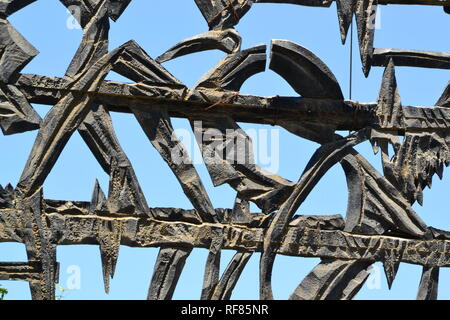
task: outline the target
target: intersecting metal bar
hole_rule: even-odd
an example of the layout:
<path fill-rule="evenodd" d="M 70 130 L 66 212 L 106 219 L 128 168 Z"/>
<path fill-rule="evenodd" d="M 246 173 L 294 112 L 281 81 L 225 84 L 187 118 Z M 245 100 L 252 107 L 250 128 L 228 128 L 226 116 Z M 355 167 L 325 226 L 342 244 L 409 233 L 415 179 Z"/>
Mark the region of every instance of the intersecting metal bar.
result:
<path fill-rule="evenodd" d="M 362 103 L 351 101 L 287 97 L 261 97 L 230 92 L 215 92 L 211 90 L 198 91 L 181 88 L 169 89 L 165 86 L 140 83 L 134 84 L 105 81 L 101 86 L 98 92 L 92 92 L 97 102 L 112 111 L 131 113 L 130 105 L 144 110 L 155 106 L 160 107 L 165 105 L 170 116 L 175 117 L 197 119 L 208 118 L 212 114 L 226 114 L 239 122 L 245 122 L 275 125 L 279 121 L 296 119 L 298 120 L 323 122 L 324 117 L 339 129 L 346 130 L 354 130 L 368 125 L 375 120 L 372 115 L 377 103 Z M 22 75 L 15 83 L 23 92 L 31 103 L 53 105 L 57 103 L 60 96 L 66 92 L 64 79 L 58 78 L 53 78 L 35 75 Z"/>
<path fill-rule="evenodd" d="M 154 61 L 135 41 L 130 41 L 109 53 L 108 45 L 110 20 L 116 21 L 132 0 L 100 0 L 94 5 L 85 1 L 60 0 L 67 8 L 74 7 L 80 11 L 74 17 L 84 29 L 81 44 L 63 78 L 19 73 L 39 53 L 18 34 L 6 18 L 36 0 L 0 0 L 0 127 L 5 135 L 40 129 L 18 185 L 0 187 L 0 241 L 25 243 L 28 262 L 0 263 L 0 280 L 24 280 L 29 282 L 33 299 L 54 299 L 58 270 L 55 251 L 58 245 L 99 244 L 106 292 L 114 275 L 121 245 L 162 248 L 155 267 L 149 292 L 149 299 L 170 299 L 192 248 L 210 249 L 206 271 L 203 297 L 228 299 L 246 263 L 253 252 L 260 252 L 260 291 L 262 299 L 272 299 L 272 269 L 276 254 L 321 258 L 322 262 L 302 282 L 291 297 L 297 299 L 351 299 L 360 289 L 368 275 L 368 266 L 377 261 L 382 261 L 390 289 L 401 262 L 423 265 L 424 269 L 418 295 L 419 299 L 436 299 L 439 267 L 450 267 L 450 233 L 427 226 L 411 206 L 417 201 L 422 204 L 424 187 L 430 187 L 435 174 L 442 178 L 444 166 L 450 165 L 450 129 L 449 86 L 434 107 L 402 106 L 394 66 L 407 66 L 450 69 L 450 55 L 446 53 L 374 48 L 375 29 L 369 27 L 379 4 L 443 6 L 446 13 L 450 13 L 450 0 L 194 0 L 209 26 L 209 31 L 182 41 Z M 266 45 L 261 45 L 241 50 L 242 38 L 234 28 L 255 3 L 269 3 L 329 7 L 336 1 L 341 37 L 343 43 L 355 15 L 363 70 L 367 77 L 372 66 L 385 66 L 380 93 L 376 104 L 345 100 L 340 85 L 329 67 L 311 51 L 289 40 L 272 40 L 269 65 Z M 134 113 L 152 143 L 173 170 L 195 209 L 149 208 L 131 165 L 115 135 L 109 111 Z M 79 130 L 110 179 L 108 198 L 96 182 L 91 202 L 45 200 L 42 186 L 75 130 Z M 306 167 L 297 184 L 263 170 L 254 164 L 251 138 L 242 132 L 237 122 L 277 125 L 300 137 L 321 144 Z M 188 159 L 172 131 L 171 116 L 203 121 L 202 129 L 193 128 L 214 185 L 228 184 L 237 191 L 234 209 L 214 209 L 212 204 L 202 205 L 209 199 L 193 166 L 179 166 L 172 158 L 177 153 Z M 346 216 L 294 216 L 298 208 L 327 170 L 339 162 L 343 165 L 347 180 L 349 199 Z M 186 54 L 213 49 L 221 50 L 229 54 L 198 81 L 194 89 L 189 89 L 167 71 L 161 63 Z M 267 67 L 285 79 L 299 97 L 263 97 L 240 94 L 242 84 L 255 74 L 266 71 Z M 237 149 L 246 159 L 244 164 L 226 160 L 215 162 L 204 157 L 214 151 L 216 142 L 226 147 L 239 138 L 250 147 Z M 375 151 L 381 150 L 384 176 L 352 147 L 369 139 Z M 219 277 L 220 252 L 224 248 L 238 251 L 224 275 Z M 42 121 L 30 103 L 52 105 L 52 109 Z M 111 70 L 134 83 L 103 81 Z M 250 214 L 250 201 L 262 210 L 261 214 Z M 356 130 L 344 139 L 336 130 Z M 219 136 L 229 130 L 238 133 L 232 137 Z M 219 131 L 218 137 L 208 137 L 206 131 Z M 394 155 L 389 155 L 389 143 L 394 147 Z"/>
<path fill-rule="evenodd" d="M 31 281 L 39 279 L 39 274 L 43 271 L 39 263 L 21 262 L 2 262 L 0 265 L 0 280 L 12 280 Z"/>
<path fill-rule="evenodd" d="M 165 106 L 170 116 L 175 117 L 194 119 L 207 119 L 213 114 L 226 114 L 239 122 L 276 125 L 285 121 L 292 121 L 332 125 L 338 130 L 358 130 L 370 126 L 379 128 L 379 120 L 376 114 L 377 103 L 365 103 L 349 100 L 318 99 L 295 97 L 261 97 L 230 92 L 212 91 L 197 91 L 184 88 L 170 89 L 161 85 L 124 83 L 105 81 L 101 86 L 98 92 L 91 92 L 95 97 L 97 103 L 102 104 L 111 111 L 131 113 L 130 105 L 143 111 L 156 107 Z M 450 108 L 436 106 L 424 107 L 402 106 L 407 120 L 405 127 L 389 128 L 389 130 L 397 129 L 401 135 L 405 130 L 414 131 L 450 131 Z M 67 91 L 64 87 L 65 81 L 60 78 L 53 78 L 35 75 L 22 75 L 15 83 L 22 90 L 29 101 L 33 103 L 54 105 L 63 93 Z"/>
<path fill-rule="evenodd" d="M 96 234 L 99 226 L 113 220 L 120 220 L 122 225 L 121 244 L 133 247 L 152 247 L 209 248 L 214 235 L 219 229 L 223 235 L 223 249 L 229 249 L 256 252 L 262 251 L 265 228 L 244 226 L 225 223 L 204 223 L 199 225 L 186 222 L 174 221 L 162 221 L 147 217 L 115 217 L 91 215 L 86 214 L 47 214 L 47 219 L 52 226 L 53 236 L 58 245 L 99 244 Z M 436 239 L 428 240 L 403 238 L 385 235 L 365 235 L 345 232 L 340 230 L 323 230 L 302 225 L 291 225 L 279 245 L 276 253 L 289 256 L 333 258 L 353 260 L 380 261 L 384 260 L 386 252 L 399 251 L 399 261 L 414 264 L 426 265 L 436 267 L 450 267 L 450 239 Z M 0 238 L 4 238 L 7 233 L 15 232 L 12 225 L 3 230 L 0 227 Z M 18 272 L 24 268 L 31 271 L 37 271 L 26 265 L 8 266 Z M 0 216 L 9 216 L 8 220 L 14 221 L 10 216 L 21 213 L 9 211 L 5 212 L 0 211 Z M 0 264 L 0 275 L 2 269 Z"/>

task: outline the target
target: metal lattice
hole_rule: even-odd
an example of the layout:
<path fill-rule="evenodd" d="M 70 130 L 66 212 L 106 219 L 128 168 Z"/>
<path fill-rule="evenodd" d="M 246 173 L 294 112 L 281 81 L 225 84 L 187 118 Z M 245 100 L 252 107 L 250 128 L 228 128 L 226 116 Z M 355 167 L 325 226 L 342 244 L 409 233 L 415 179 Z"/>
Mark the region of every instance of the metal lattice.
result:
<path fill-rule="evenodd" d="M 384 66 L 385 70 L 377 103 L 364 103 L 344 99 L 340 86 L 330 70 L 316 55 L 300 45 L 282 39 L 271 42 L 269 68 L 286 80 L 300 97 L 263 97 L 239 94 L 240 87 L 252 75 L 265 71 L 267 55 L 265 45 L 241 49 L 241 37 L 234 28 L 253 5 L 265 2 L 330 7 L 332 0 L 195 0 L 211 30 L 181 42 L 154 60 L 136 42 L 130 41 L 108 52 L 109 23 L 119 18 L 131 0 L 59 0 L 62 4 L 73 9 L 84 33 L 82 42 L 63 78 L 20 73 L 39 52 L 21 36 L 7 20 L 10 15 L 37 0 L 0 0 L 0 126 L 5 136 L 38 129 L 37 138 L 17 186 L 0 187 L 0 241 L 25 243 L 28 257 L 27 263 L 0 263 L 0 279 L 29 281 L 33 299 L 54 299 L 58 270 L 55 251 L 58 245 L 83 244 L 99 245 L 106 292 L 115 269 L 120 245 L 160 248 L 148 295 L 148 299 L 171 299 L 186 260 L 193 248 L 209 248 L 201 299 L 228 299 L 253 252 L 260 252 L 260 299 L 272 299 L 271 278 L 273 263 L 277 254 L 322 259 L 291 295 L 291 299 L 352 299 L 367 279 L 371 265 L 378 261 L 383 262 L 389 284 L 393 282 L 400 262 L 422 265 L 423 271 L 418 294 L 419 299 L 436 299 L 439 267 L 450 267 L 450 233 L 427 226 L 411 207 L 416 201 L 422 203 L 422 190 L 430 184 L 435 173 L 442 178 L 443 168 L 450 163 L 450 84 L 434 107 L 402 106 L 396 84 L 395 66 L 405 66 L 450 69 L 450 53 L 373 48 L 375 30 L 368 25 L 376 13 L 375 5 L 413 4 L 442 6 L 449 14 L 450 0 L 336 0 L 343 43 L 352 20 L 356 16 L 359 44 L 364 74 L 368 75 L 372 66 Z M 252 147 L 244 148 L 246 161 L 238 164 L 215 155 L 217 144 L 224 146 L 235 138 L 225 134 L 230 129 L 250 147 L 251 140 L 236 122 L 277 125 L 300 137 L 320 144 L 297 183 L 265 171 L 253 163 Z M 109 112 L 125 112 L 135 116 L 149 140 L 172 170 L 195 210 L 149 207 L 130 162 L 116 138 Z M 42 186 L 72 134 L 77 130 L 111 180 L 108 195 L 96 183 L 91 202 L 56 201 L 44 199 Z M 203 121 L 199 145 L 214 185 L 229 184 L 237 193 L 234 207 L 229 209 L 214 208 L 198 174 L 181 142 L 175 139 L 170 117 L 187 118 L 195 130 L 194 121 Z M 347 177 L 349 197 L 347 216 L 296 216 L 295 212 L 325 173 L 339 162 Z M 160 63 L 188 54 L 213 48 L 228 54 L 191 89 L 172 76 Z M 383 174 L 379 173 L 354 147 L 368 140 L 381 153 Z M 237 251 L 223 274 L 219 273 L 221 249 L 232 249 Z M 111 70 L 135 83 L 112 82 L 104 80 Z M 53 106 L 43 121 L 31 103 Z M 224 134 L 221 141 L 206 134 L 209 128 Z M 261 209 L 261 213 L 250 213 L 250 201 Z M 335 134 L 339 129 L 354 132 L 345 137 Z M 393 146 L 394 154 L 389 154 L 389 146 Z"/>

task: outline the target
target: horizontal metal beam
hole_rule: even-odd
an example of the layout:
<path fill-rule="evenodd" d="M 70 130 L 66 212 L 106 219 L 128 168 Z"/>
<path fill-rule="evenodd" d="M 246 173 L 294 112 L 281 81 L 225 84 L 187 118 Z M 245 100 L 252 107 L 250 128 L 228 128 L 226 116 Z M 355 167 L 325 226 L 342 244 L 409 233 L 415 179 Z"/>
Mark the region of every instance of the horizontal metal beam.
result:
<path fill-rule="evenodd" d="M 450 6 L 450 1 L 448 0 L 378 0 L 379 5 L 380 4 L 387 5 L 391 4 L 398 5 L 420 5 L 439 6 Z"/>
<path fill-rule="evenodd" d="M 208 118 L 213 114 L 225 114 L 240 122 L 275 125 L 283 121 L 302 121 L 322 123 L 326 121 L 331 125 L 335 125 L 338 130 L 354 130 L 368 126 L 374 122 L 373 111 L 377 104 L 372 103 L 362 103 L 351 101 L 294 97 L 262 97 L 240 94 L 239 92 L 212 90 L 191 90 L 184 88 L 174 88 L 159 84 L 137 83 L 125 83 L 106 81 L 102 84 L 98 92 L 81 92 L 67 90 L 67 82 L 63 79 L 27 74 L 19 77 L 15 84 L 24 93 L 26 98 L 32 103 L 48 105 L 55 105 L 62 96 L 70 91 L 74 94 L 90 94 L 95 96 L 96 102 L 103 105 L 111 111 L 131 113 L 130 106 L 140 108 L 144 111 L 156 107 L 165 106 L 170 116 L 199 120 Z"/>
<path fill-rule="evenodd" d="M 410 66 L 427 68 L 450 69 L 450 53 L 438 52 L 434 52 L 415 50 L 393 49 L 380 49 L 378 48 L 374 50 L 373 57 L 373 61 L 372 65 L 377 66 L 386 66 L 391 58 L 395 64 L 397 66 Z"/>
<path fill-rule="evenodd" d="M 440 6 L 450 6 L 450 0 L 378 0 L 378 3 L 384 5 L 419 5 Z M 256 0 L 255 3 L 275 3 L 294 4 L 306 6 L 327 7 L 331 5 L 334 0 Z"/>
<path fill-rule="evenodd" d="M 95 96 L 96 102 L 103 105 L 111 111 L 131 113 L 130 105 L 140 109 L 144 112 L 153 108 L 165 106 L 170 116 L 198 120 L 207 119 L 212 115 L 227 115 L 239 122 L 274 125 L 278 125 L 284 122 L 311 123 L 334 126 L 338 130 L 359 130 L 367 127 L 371 127 L 383 130 L 376 115 L 377 103 L 366 103 L 348 100 L 315 99 L 296 97 L 262 97 L 242 94 L 238 92 L 207 90 L 198 91 L 180 87 L 174 88 L 160 84 L 138 83 L 125 83 L 109 81 L 105 81 L 101 86 L 98 92 L 87 92 L 69 91 L 75 94 L 90 94 Z M 19 77 L 15 84 L 24 93 L 26 98 L 32 103 L 50 105 L 55 105 L 63 95 L 68 93 L 66 80 L 59 78 L 55 78 L 36 75 L 24 74 Z M 450 109 L 445 107 L 425 107 L 403 106 L 405 121 L 405 126 L 396 128 L 391 127 L 387 130 L 399 130 L 399 134 L 408 131 L 450 131 Z"/>
<path fill-rule="evenodd" d="M 38 280 L 42 271 L 41 265 L 39 263 L 29 262 L 0 262 L 0 280 L 21 281 L 31 281 Z"/>
<path fill-rule="evenodd" d="M 53 233 L 52 238 L 56 245 L 79 245 L 83 244 L 98 245 L 100 237 L 105 237 L 111 230 L 111 223 L 119 224 L 120 234 L 119 238 L 120 244 L 132 247 L 156 247 L 167 246 L 175 248 L 181 247 L 210 248 L 212 241 L 216 241 L 219 234 L 224 248 L 252 252 L 261 252 L 269 216 L 254 214 L 254 220 L 241 225 L 224 220 L 219 223 L 203 223 L 199 224 L 180 221 L 162 221 L 149 216 L 139 216 L 95 215 L 89 214 L 89 203 L 60 202 L 61 206 L 65 210 L 64 214 L 58 213 L 52 208 L 53 213 L 44 213 Z M 351 260 L 384 261 L 387 252 L 395 252 L 400 262 L 438 267 L 450 267 L 450 237 L 445 233 L 440 234 L 434 239 L 414 239 L 385 235 L 364 235 L 345 232 L 340 229 L 344 224 L 340 216 L 301 216 L 291 222 L 285 235 L 280 241 L 277 253 L 290 256 L 331 258 Z M 18 223 L 21 210 L 0 210 L 0 241 L 21 241 L 14 236 L 18 231 L 28 229 Z M 5 265 L 3 269 L 16 270 L 16 276 L 33 274 L 39 270 L 25 264 L 21 265 Z M 165 216 L 169 210 L 176 211 L 178 216 L 190 215 L 189 210 L 170 208 L 152 208 L 153 212 L 158 217 L 157 211 L 163 211 Z M 222 215 L 232 209 L 219 209 Z M 0 263 L 0 276 L 3 268 Z"/>

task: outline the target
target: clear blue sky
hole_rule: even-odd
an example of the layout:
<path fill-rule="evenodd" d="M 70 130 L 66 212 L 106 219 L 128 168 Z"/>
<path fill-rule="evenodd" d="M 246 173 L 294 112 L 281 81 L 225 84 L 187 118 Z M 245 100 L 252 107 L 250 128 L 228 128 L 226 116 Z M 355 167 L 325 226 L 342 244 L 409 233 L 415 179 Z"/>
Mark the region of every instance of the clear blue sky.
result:
<path fill-rule="evenodd" d="M 348 92 L 348 62 L 349 46 L 341 45 L 335 5 L 330 8 L 311 8 L 292 5 L 256 4 L 236 28 L 243 37 L 243 48 L 263 43 L 268 44 L 271 39 L 288 39 L 308 48 L 317 54 L 334 72 L 342 87 L 344 94 Z M 133 0 L 117 23 L 112 23 L 110 36 L 112 49 L 131 39 L 135 40 L 154 58 L 182 39 L 207 31 L 206 23 L 192 0 Z M 81 289 L 67 294 L 66 299 L 145 299 L 158 249 L 121 248 L 116 274 L 111 283 L 111 295 L 104 294 L 99 249 L 94 246 L 59 246 L 57 259 L 61 264 L 60 285 L 66 286 L 68 266 L 77 265 L 81 270 Z M 10 22 L 41 52 L 23 72 L 62 77 L 81 40 L 81 30 L 70 30 L 65 26 L 69 16 L 65 7 L 56 0 L 40 0 L 11 17 Z M 419 6 L 382 6 L 381 11 L 381 29 L 377 30 L 375 46 L 450 52 L 450 16 L 440 8 Z M 117 134 L 135 169 L 150 206 L 192 208 L 171 171 L 150 144 L 132 115 L 112 114 Z M 90 200 L 95 179 L 98 178 L 104 191 L 108 189 L 108 179 L 77 132 L 71 139 L 44 186 L 45 198 L 62 200 Z M 449 70 L 397 68 L 397 80 L 404 105 L 434 105 L 450 78 Z M 345 178 L 341 166 L 336 166 L 326 175 L 299 210 L 298 214 L 346 214 L 347 191 Z M 0 135 L 1 154 L 0 159 L 0 184 L 17 183 L 37 133 L 33 132 L 6 137 Z M 421 266 L 401 264 L 397 277 L 390 292 L 382 271 L 380 289 L 371 289 L 364 285 L 357 299 L 414 299 L 421 274 Z M 317 145 L 280 130 L 280 168 L 277 173 L 293 181 L 297 180 Z M 274 294 L 277 299 L 286 299 L 310 270 L 318 263 L 318 259 L 279 257 L 276 261 L 273 278 Z M 440 228 L 450 230 L 448 199 L 450 180 L 446 171 L 442 182 L 435 178 L 433 189 L 425 191 L 424 207 L 414 207 L 428 224 Z M 170 72 L 190 87 L 225 55 L 220 52 L 212 51 L 180 58 L 164 65 Z M 199 299 L 207 251 L 199 249 L 192 251 L 175 293 L 175 299 Z M 252 77 L 244 86 L 241 93 L 261 95 L 296 95 L 289 85 L 271 71 Z M 382 68 L 373 68 L 369 78 L 364 78 L 356 54 L 354 77 L 353 99 L 366 102 L 376 101 L 381 82 Z M 234 292 L 233 299 L 258 299 L 258 271 L 259 255 L 254 254 Z M 231 207 L 236 193 L 228 185 L 214 188 L 204 166 L 198 165 L 198 169 L 215 207 Z M 0 244 L 0 261 L 26 261 L 24 245 Z M 1 285 L 9 289 L 8 299 L 30 299 L 27 283 L 0 281 Z M 440 298 L 450 299 L 450 270 L 441 269 Z M 376 167 L 380 169 L 380 158 L 372 154 L 370 143 L 357 147 Z M 174 128 L 189 128 L 187 120 L 173 119 Z M 224 269 L 233 252 L 224 252 L 222 262 Z M 35 105 L 38 111 L 43 117 L 50 107 Z M 244 124 L 243 129 L 268 127 Z M 107 79 L 125 80 L 112 73 Z"/>

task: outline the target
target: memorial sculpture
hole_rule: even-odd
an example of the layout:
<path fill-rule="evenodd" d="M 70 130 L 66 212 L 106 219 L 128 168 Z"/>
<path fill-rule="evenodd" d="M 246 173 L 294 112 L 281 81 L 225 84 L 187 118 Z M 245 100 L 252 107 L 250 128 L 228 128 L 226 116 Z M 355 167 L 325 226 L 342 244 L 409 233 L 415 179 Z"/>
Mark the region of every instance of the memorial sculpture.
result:
<path fill-rule="evenodd" d="M 182 41 L 157 58 L 152 58 L 134 40 L 108 51 L 109 25 L 123 14 L 131 0 L 59 0 L 62 4 L 71 9 L 83 30 L 83 39 L 64 76 L 60 78 L 20 72 L 38 54 L 37 50 L 15 30 L 8 17 L 36 0 L 0 0 L 0 126 L 5 136 L 38 129 L 38 134 L 17 186 L 0 187 L 0 242 L 19 242 L 26 246 L 28 262 L 0 263 L 0 280 L 28 281 L 33 299 L 54 299 L 58 277 L 57 246 L 77 244 L 99 245 L 106 292 L 114 273 L 120 245 L 160 248 L 148 294 L 150 300 L 171 299 L 186 260 L 193 248 L 208 248 L 201 299 L 230 299 L 235 285 L 252 254 L 260 252 L 260 299 L 273 299 L 271 280 L 272 268 L 277 255 L 321 258 L 321 262 L 306 277 L 292 294 L 290 299 L 352 299 L 363 285 L 373 263 L 382 261 L 390 287 L 401 262 L 422 265 L 423 271 L 417 299 L 436 299 L 440 267 L 450 267 L 450 232 L 427 226 L 411 206 L 416 202 L 422 203 L 424 187 L 430 187 L 435 174 L 442 178 L 443 170 L 450 162 L 450 81 L 434 107 L 402 106 L 395 75 L 396 66 L 450 69 L 450 53 L 373 48 L 375 29 L 370 27 L 377 5 L 401 4 L 442 6 L 444 15 L 450 13 L 450 0 L 335 0 L 343 43 L 355 15 L 363 71 L 366 77 L 374 66 L 385 68 L 377 103 L 368 103 L 346 100 L 333 73 L 313 52 L 288 40 L 273 40 L 267 57 L 265 45 L 241 49 L 241 37 L 234 27 L 253 6 L 269 3 L 330 7 L 333 0 L 194 0 L 209 26 L 209 31 Z M 110 112 L 123 112 L 135 116 L 150 141 L 173 172 L 194 210 L 149 207 L 132 166 L 116 137 L 110 116 Z M 279 126 L 298 136 L 321 144 L 296 183 L 261 169 L 252 162 L 251 140 L 236 122 Z M 111 180 L 106 195 L 97 182 L 90 202 L 46 199 L 43 184 L 76 129 Z M 187 118 L 196 131 L 195 121 L 202 121 L 201 132 L 195 132 L 214 186 L 228 184 L 237 192 L 234 207 L 225 209 L 214 208 L 198 174 L 181 142 L 175 139 L 170 117 Z M 342 166 L 347 179 L 349 196 L 347 214 L 332 216 L 296 216 L 296 211 L 325 173 L 336 164 Z M 163 62 L 196 52 L 217 49 L 228 55 L 189 89 L 162 66 Z M 265 71 L 267 58 L 271 69 L 287 81 L 297 93 L 298 97 L 263 97 L 239 94 L 240 86 L 253 75 Z M 224 146 L 237 136 L 246 142 L 244 163 L 236 163 L 215 154 L 217 144 Z M 370 142 L 381 157 L 383 172 L 379 172 L 353 147 Z M 219 270 L 222 249 L 233 249 L 237 252 L 222 275 Z M 104 80 L 110 70 L 130 79 L 130 84 Z M 53 106 L 43 120 L 33 107 L 33 103 Z M 224 133 L 222 142 L 206 134 L 209 128 Z M 261 212 L 250 213 L 250 202 L 255 203 Z M 335 133 L 340 130 L 351 131 L 345 138 Z M 235 136 L 225 135 L 232 128 Z M 388 154 L 391 145 L 395 153 Z"/>

